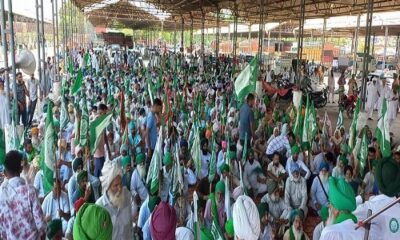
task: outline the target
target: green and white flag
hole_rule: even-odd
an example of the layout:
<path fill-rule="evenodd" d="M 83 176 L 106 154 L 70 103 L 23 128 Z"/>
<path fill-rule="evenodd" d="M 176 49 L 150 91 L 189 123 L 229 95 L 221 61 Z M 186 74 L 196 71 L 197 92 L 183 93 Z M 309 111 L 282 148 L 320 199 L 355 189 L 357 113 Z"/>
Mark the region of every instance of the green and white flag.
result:
<path fill-rule="evenodd" d="M 73 83 L 71 91 L 73 95 L 76 95 L 81 88 L 83 83 L 83 74 L 81 69 L 80 68 L 76 76 L 74 83 Z"/>
<path fill-rule="evenodd" d="M 198 176 L 202 175 L 201 174 L 202 165 L 201 156 L 201 146 L 199 130 L 198 126 L 196 126 L 196 128 L 194 132 L 194 138 L 191 150 L 191 154 L 195 167 L 197 175 Z"/>
<path fill-rule="evenodd" d="M 302 124 L 303 126 L 302 117 L 302 104 L 303 98 L 300 98 L 300 102 L 298 108 L 297 108 L 295 124 L 294 125 L 293 132 L 295 136 L 303 136 L 301 135 L 302 131 Z"/>
<path fill-rule="evenodd" d="M 315 136 L 316 136 L 318 129 L 316 117 L 316 113 L 314 105 L 314 102 L 312 102 L 310 107 L 309 122 L 310 122 L 309 125 L 310 135 L 309 142 L 311 143 Z"/>
<path fill-rule="evenodd" d="M 359 98 L 357 101 L 356 106 L 353 117 L 352 122 L 350 126 L 349 137 L 349 147 L 354 150 L 356 137 L 357 131 L 357 122 L 360 110 L 361 103 L 361 99 Z"/>
<path fill-rule="evenodd" d="M 99 143 L 101 135 L 104 134 L 104 131 L 108 126 L 111 122 L 112 118 L 112 112 L 111 112 L 104 115 L 100 116 L 90 123 L 90 149 L 93 155 L 96 150 L 96 148 Z M 82 125 L 81 127 L 81 133 L 82 131 Z"/>
<path fill-rule="evenodd" d="M 162 153 L 163 135 L 163 127 L 160 127 L 156 144 L 151 160 L 148 173 L 146 180 L 146 185 L 149 186 L 150 192 L 150 194 L 154 195 L 159 189 L 159 173 L 161 169 L 162 165 L 163 151 Z"/>
<path fill-rule="evenodd" d="M 219 223 L 218 211 L 217 209 L 216 198 L 215 193 L 211 193 L 209 197 L 209 198 L 211 202 L 211 212 L 212 220 L 211 233 L 213 237 L 214 240 L 224 240 L 224 237 L 221 229 Z"/>
<path fill-rule="evenodd" d="M 256 56 L 245 68 L 238 76 L 235 81 L 234 86 L 234 90 L 238 100 L 243 101 L 244 98 L 250 93 L 254 92 L 256 88 L 256 83 L 258 72 L 258 60 Z"/>
<path fill-rule="evenodd" d="M 89 115 L 86 102 L 86 97 L 84 97 L 82 102 L 81 102 L 83 106 L 82 107 L 82 111 L 80 125 L 80 137 L 79 135 L 80 141 L 80 146 L 83 147 L 87 145 L 88 136 L 89 130 Z"/>
<path fill-rule="evenodd" d="M 52 190 L 55 175 L 56 167 L 55 169 L 56 161 L 56 134 L 54 126 L 53 117 L 53 102 L 49 101 L 47 109 L 47 113 L 46 117 L 45 128 L 44 141 L 41 152 L 41 165 L 43 172 L 43 184 L 45 195 Z"/>
<path fill-rule="evenodd" d="M 216 159 L 216 146 L 215 135 L 213 132 L 212 139 L 212 151 L 209 168 L 209 174 L 208 178 L 209 182 L 212 182 L 214 180 L 216 173 L 217 164 Z"/>
<path fill-rule="evenodd" d="M 390 134 L 389 124 L 388 120 L 387 101 L 388 100 L 384 99 L 381 111 L 381 114 L 377 124 L 377 126 L 375 130 L 375 135 L 377 139 L 382 155 L 382 157 L 387 157 L 391 156 Z"/>
<path fill-rule="evenodd" d="M 304 149 L 308 149 L 310 148 L 310 144 L 309 139 L 310 139 L 309 124 L 310 104 L 309 95 L 307 95 L 307 100 L 306 104 L 305 115 L 303 123 L 302 140 L 301 138 L 302 146 Z"/>
<path fill-rule="evenodd" d="M 200 228 L 198 220 L 198 199 L 199 199 L 197 194 L 195 190 L 193 193 L 193 197 L 194 213 L 194 232 L 195 240 L 200 240 Z"/>
<path fill-rule="evenodd" d="M 3 165 L 5 160 L 6 150 L 5 138 L 5 134 L 3 130 L 3 129 L 0 128 L 0 165 Z"/>
<path fill-rule="evenodd" d="M 363 134 L 360 148 L 359 157 L 359 165 L 360 173 L 361 177 L 364 177 L 364 170 L 367 162 L 368 156 L 368 141 L 367 136 L 366 129 L 363 129 Z"/>
<path fill-rule="evenodd" d="M 338 118 L 337 120 L 336 129 L 340 129 L 343 125 L 344 120 L 343 119 L 343 110 L 344 109 L 340 108 Z"/>
<path fill-rule="evenodd" d="M 61 101 L 60 118 L 60 128 L 61 130 L 65 128 L 67 125 L 69 121 L 69 117 L 66 104 L 65 101 L 65 97 L 63 96 L 61 97 Z"/>

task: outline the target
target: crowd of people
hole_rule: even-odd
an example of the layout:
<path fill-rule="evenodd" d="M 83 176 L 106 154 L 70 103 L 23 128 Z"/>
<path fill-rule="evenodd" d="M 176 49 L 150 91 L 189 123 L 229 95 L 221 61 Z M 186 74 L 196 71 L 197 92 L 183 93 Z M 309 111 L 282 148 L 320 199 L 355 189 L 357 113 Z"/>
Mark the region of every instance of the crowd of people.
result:
<path fill-rule="evenodd" d="M 228 57 L 196 64 L 187 61 L 182 53 L 153 54 L 149 66 L 142 65 L 138 56 L 116 57 L 111 61 L 106 54 L 81 49 L 71 51 L 60 71 L 61 83 L 52 82 L 50 95 L 44 97 L 40 92 L 41 86 L 33 76 L 24 81 L 22 73 L 17 73 L 18 124 L 25 126 L 19 147 L 9 151 L 0 161 L 4 169 L 4 179 L 0 188 L 0 239 L 85 239 L 92 240 L 123 239 L 168 240 L 213 239 L 267 240 L 271 239 L 302 240 L 364 239 L 364 228 L 354 229 L 358 222 L 366 218 L 368 209 L 372 209 L 374 213 L 400 195 L 400 152 L 392 133 L 389 140 L 389 149 L 382 147 L 382 138 L 368 125 L 346 129 L 343 124 L 335 126 L 327 114 L 320 116 L 308 108 L 313 104 L 280 104 L 259 89 L 240 99 L 235 92 L 235 82 L 248 63 L 237 63 Z M 399 239 L 400 206 L 396 206 L 375 218 L 370 231 L 370 239 Z M 383 102 L 376 104 L 379 94 L 374 92 L 375 79 L 368 86 L 366 108 L 371 119 L 375 108 L 381 109 Z M 11 112 L 7 105 L 0 110 L 1 130 L 10 127 Z M 261 68 L 257 81 L 274 82 L 272 68 Z M 320 220 L 313 232 L 305 232 L 305 220 L 311 218 Z M 0 101 L 6 102 L 4 82 L 0 79 Z M 305 65 L 303 75 L 318 75 Z M 395 80 L 388 93 L 397 91 L 399 79 Z M 388 120 L 392 126 L 398 111 L 393 111 Z M 291 70 L 281 75 L 294 80 Z M 387 98 L 398 104 L 398 99 L 391 95 Z M 315 119 L 311 126 L 307 117 L 312 115 Z M 378 111 L 379 120 L 384 116 Z M 302 136 L 309 131 L 307 139 Z M 335 94 L 329 100 L 334 102 Z"/>

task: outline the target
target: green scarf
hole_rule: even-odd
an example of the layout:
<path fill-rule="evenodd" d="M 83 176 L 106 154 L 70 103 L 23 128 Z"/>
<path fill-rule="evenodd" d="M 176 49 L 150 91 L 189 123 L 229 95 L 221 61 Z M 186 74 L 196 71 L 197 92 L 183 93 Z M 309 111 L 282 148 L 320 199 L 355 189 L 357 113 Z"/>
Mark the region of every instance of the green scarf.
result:
<path fill-rule="evenodd" d="M 351 213 L 343 212 L 341 212 L 336 219 L 334 223 L 335 224 L 337 224 L 349 219 L 350 219 L 355 223 L 357 223 L 357 217 Z"/>
<path fill-rule="evenodd" d="M 293 231 L 293 227 L 290 227 L 289 232 L 289 240 L 295 240 L 294 232 Z M 301 240 L 306 240 L 304 233 L 304 231 L 301 237 Z"/>

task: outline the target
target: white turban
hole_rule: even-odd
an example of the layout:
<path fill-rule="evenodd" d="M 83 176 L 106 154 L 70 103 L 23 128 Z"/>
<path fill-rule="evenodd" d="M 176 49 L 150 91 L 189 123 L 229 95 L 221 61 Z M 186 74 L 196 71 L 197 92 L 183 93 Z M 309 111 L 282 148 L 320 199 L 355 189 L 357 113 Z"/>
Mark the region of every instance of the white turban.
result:
<path fill-rule="evenodd" d="M 243 188 L 240 186 L 237 187 L 233 190 L 232 197 L 235 201 L 237 200 L 239 196 L 243 195 Z"/>
<path fill-rule="evenodd" d="M 175 233 L 176 240 L 194 240 L 194 235 L 191 230 L 185 227 L 177 227 Z"/>
<path fill-rule="evenodd" d="M 112 182 L 117 176 L 121 176 L 122 178 L 122 169 L 118 162 L 114 161 L 111 161 L 107 160 L 104 164 L 104 165 L 101 172 L 102 174 L 102 176 L 100 176 L 101 186 L 102 184 L 103 193 L 105 193 L 109 188 Z"/>
<path fill-rule="evenodd" d="M 260 220 L 258 210 L 255 204 L 252 199 L 247 196 L 243 195 L 238 197 L 233 207 L 233 223 L 235 231 L 235 235 L 240 239 L 253 240 L 257 240 L 259 237 L 261 231 L 260 226 Z"/>

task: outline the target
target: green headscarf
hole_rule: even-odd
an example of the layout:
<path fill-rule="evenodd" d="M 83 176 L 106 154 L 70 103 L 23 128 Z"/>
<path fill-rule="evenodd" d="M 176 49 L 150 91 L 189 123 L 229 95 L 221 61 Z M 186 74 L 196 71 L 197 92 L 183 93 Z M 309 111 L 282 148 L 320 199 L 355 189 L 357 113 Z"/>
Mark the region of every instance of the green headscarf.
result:
<path fill-rule="evenodd" d="M 86 177 L 87 179 L 88 175 L 87 171 L 84 170 L 80 172 L 79 173 L 77 176 L 77 180 L 78 184 L 82 182 L 82 180 Z"/>
<path fill-rule="evenodd" d="M 62 224 L 61 219 L 55 219 L 51 221 L 50 221 L 47 227 L 47 233 L 46 231 L 47 238 L 51 240 L 58 232 L 61 232 L 62 234 Z"/>
<path fill-rule="evenodd" d="M 136 163 L 136 164 L 140 164 L 144 161 L 145 157 L 146 156 L 142 153 L 139 153 L 136 157 L 135 159 Z"/>
<path fill-rule="evenodd" d="M 345 155 L 340 155 L 339 157 L 339 161 L 342 161 L 345 167 L 346 166 L 348 165 L 348 161 Z"/>
<path fill-rule="evenodd" d="M 291 211 L 290 216 L 290 225 L 292 225 L 297 215 L 298 216 L 299 216 L 303 222 L 304 218 L 304 214 L 302 210 L 298 209 L 295 209 Z"/>
<path fill-rule="evenodd" d="M 219 169 L 221 173 L 228 172 L 229 172 L 229 165 L 228 165 L 225 163 L 223 163 L 220 167 Z"/>
<path fill-rule="evenodd" d="M 375 177 L 377 181 L 380 192 L 390 197 L 394 197 L 400 194 L 400 167 L 398 163 L 391 157 L 387 157 L 380 160 L 377 164 L 375 171 Z"/>
<path fill-rule="evenodd" d="M 80 209 L 77 214 L 74 224 L 73 231 L 73 235 L 75 240 L 108 240 L 112 239 L 112 232 L 113 228 L 111 219 L 110 215 L 107 210 L 100 206 L 95 204 L 91 204 L 85 203 Z"/>
<path fill-rule="evenodd" d="M 291 154 L 294 155 L 292 154 L 296 154 L 300 153 L 300 148 L 296 145 L 292 147 L 291 150 Z"/>
<path fill-rule="evenodd" d="M 128 164 L 131 164 L 131 158 L 128 154 L 127 156 L 122 157 L 121 162 L 122 168 L 126 168 Z"/>
<path fill-rule="evenodd" d="M 218 182 L 215 187 L 215 192 L 218 193 L 216 192 L 221 192 L 223 195 L 225 192 L 225 184 L 222 180 Z"/>

